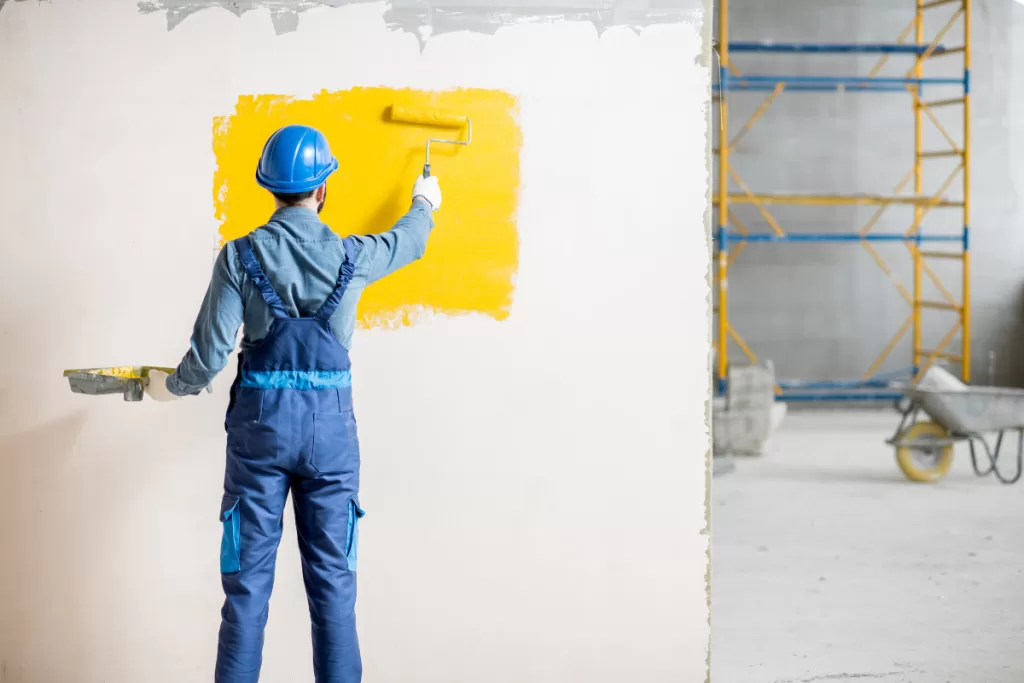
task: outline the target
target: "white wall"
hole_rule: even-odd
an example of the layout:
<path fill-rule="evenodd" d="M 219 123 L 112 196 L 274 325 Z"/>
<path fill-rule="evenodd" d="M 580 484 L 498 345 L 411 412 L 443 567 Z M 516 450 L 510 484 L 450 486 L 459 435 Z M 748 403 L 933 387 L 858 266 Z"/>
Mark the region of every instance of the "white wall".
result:
<path fill-rule="evenodd" d="M 513 314 L 505 321 L 436 318 L 409 330 L 357 332 L 354 356 L 364 458 L 359 617 L 368 683 L 683 682 L 704 680 L 707 641 L 705 501 L 707 359 L 705 70 L 695 65 L 700 27 L 684 24 L 603 33 L 584 23 L 522 25 L 487 35 L 451 33 L 432 40 L 421 55 L 414 36 L 385 30 L 383 4 L 308 11 L 297 32 L 276 37 L 265 12 L 204 11 L 169 33 L 160 14 L 139 15 L 133 0 L 55 0 L 51 3 L 10 3 L 0 13 L 0 598 L 0 677 L 4 683 L 180 683 L 211 680 L 220 607 L 218 509 L 223 472 L 223 416 L 230 376 L 219 377 L 215 395 L 168 405 L 71 395 L 59 373 L 68 366 L 174 362 L 182 355 L 210 270 L 217 225 L 212 214 L 211 117 L 231 112 L 239 93 L 279 92 L 300 95 L 361 85 L 501 88 L 522 96 L 521 256 Z M 265 652 L 265 682 L 310 680 L 308 621 L 293 531 L 284 539 Z"/>

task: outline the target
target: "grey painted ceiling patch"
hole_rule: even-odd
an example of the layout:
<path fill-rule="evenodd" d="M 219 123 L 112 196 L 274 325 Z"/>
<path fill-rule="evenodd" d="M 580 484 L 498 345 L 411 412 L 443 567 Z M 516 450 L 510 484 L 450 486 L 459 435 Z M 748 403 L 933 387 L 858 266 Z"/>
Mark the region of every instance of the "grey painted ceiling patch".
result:
<path fill-rule="evenodd" d="M 384 19 L 391 28 L 405 30 L 417 36 L 422 46 L 430 36 L 457 31 L 467 31 L 492 34 L 501 27 L 530 22 L 565 20 L 590 22 L 601 32 L 612 26 L 642 27 L 661 23 L 700 22 L 704 0 L 441 0 L 440 4 L 432 5 L 426 0 L 390 0 Z M 269 9 L 275 30 L 279 35 L 297 30 L 300 12 L 317 7 L 335 8 L 357 3 L 372 2 L 376 0 L 139 0 L 138 7 L 142 13 L 164 12 L 166 17 L 168 30 L 172 30 L 189 16 L 204 9 L 221 8 L 240 16 L 249 10 Z M 0 12 L 10 0 L 0 0 Z"/>
<path fill-rule="evenodd" d="M 166 12 L 168 30 L 172 30 L 189 16 L 204 9 L 219 8 L 227 10 L 238 16 L 252 10 L 266 9 L 270 11 L 275 31 L 279 34 L 297 30 L 299 13 L 315 7 L 339 7 L 368 0 L 142 0 L 137 4 L 142 13 Z"/>
<path fill-rule="evenodd" d="M 456 5 L 447 4 L 429 7 L 407 0 L 393 0 L 384 16 L 389 27 L 407 31 L 417 36 L 422 44 L 431 36 L 458 31 L 492 34 L 502 27 L 525 23 L 533 23 L 560 20 L 590 22 L 601 33 L 613 26 L 640 28 L 658 23 L 699 22 L 701 14 L 698 9 L 683 9 L 679 7 L 666 7 L 636 6 L 644 3 L 626 2 L 604 3 L 599 7 L 594 3 L 559 3 L 558 7 L 545 3 L 514 5 L 487 4 L 479 1 Z M 686 0 L 679 0 L 678 5 L 692 4 Z"/>
<path fill-rule="evenodd" d="M 660 23 L 695 22 L 700 21 L 702 0 L 444 0 L 433 6 L 422 0 L 390 0 L 384 19 L 391 28 L 404 30 L 416 35 L 422 45 L 431 36 L 454 31 L 468 31 L 492 34 L 501 27 L 527 22 L 550 21 L 562 19 L 591 22 L 601 32 L 612 26 L 627 26 L 638 28 Z M 162 12 L 166 14 L 168 30 L 172 30 L 190 15 L 204 9 L 219 8 L 227 10 L 238 16 L 255 9 L 266 9 L 270 11 L 274 27 L 278 34 L 294 31 L 298 27 L 299 14 L 309 9 L 320 7 L 334 8 L 375 0 L 141 0 L 137 6 L 142 13 Z"/>
<path fill-rule="evenodd" d="M 4 6 L 8 1 L 9 0 L 0 0 L 0 10 L 1 12 Z M 26 0 L 24 0 L 13 0 L 16 2 L 22 2 Z"/>

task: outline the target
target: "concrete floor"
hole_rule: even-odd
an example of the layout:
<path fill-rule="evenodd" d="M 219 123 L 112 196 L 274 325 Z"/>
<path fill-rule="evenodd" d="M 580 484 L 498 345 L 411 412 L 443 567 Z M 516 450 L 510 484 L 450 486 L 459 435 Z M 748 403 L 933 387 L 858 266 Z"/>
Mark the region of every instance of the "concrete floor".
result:
<path fill-rule="evenodd" d="M 765 457 L 736 460 L 736 470 L 713 481 L 712 683 L 800 683 L 850 681 L 890 683 L 1022 683 L 1024 671 L 1024 480 L 1013 487 L 974 477 L 966 447 L 958 447 L 952 473 L 941 483 L 928 485 L 906 482 L 897 468 L 891 448 L 883 443 L 899 421 L 894 411 L 874 412 L 791 412 Z"/>

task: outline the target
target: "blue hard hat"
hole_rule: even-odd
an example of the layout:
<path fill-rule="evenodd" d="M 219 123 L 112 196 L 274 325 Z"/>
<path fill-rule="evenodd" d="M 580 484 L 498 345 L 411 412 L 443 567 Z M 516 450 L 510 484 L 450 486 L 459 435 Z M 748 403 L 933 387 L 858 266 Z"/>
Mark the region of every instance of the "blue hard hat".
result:
<path fill-rule="evenodd" d="M 300 125 L 288 125 L 272 134 L 265 145 L 256 172 L 257 182 L 265 189 L 277 194 L 297 194 L 314 190 L 325 182 L 328 176 L 338 168 L 338 161 L 331 153 L 327 139 L 321 132 L 311 127 Z"/>

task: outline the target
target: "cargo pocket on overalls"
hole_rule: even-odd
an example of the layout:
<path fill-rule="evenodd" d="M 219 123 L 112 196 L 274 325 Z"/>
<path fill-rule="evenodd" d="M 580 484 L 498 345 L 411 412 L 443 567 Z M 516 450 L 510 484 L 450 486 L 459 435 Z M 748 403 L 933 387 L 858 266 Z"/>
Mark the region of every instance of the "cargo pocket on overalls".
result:
<path fill-rule="evenodd" d="M 239 496 L 225 495 L 222 500 L 220 517 L 223 527 L 220 562 L 220 572 L 226 574 L 240 571 L 240 525 Z"/>
<path fill-rule="evenodd" d="M 348 507 L 348 517 L 347 536 L 345 548 L 345 553 L 348 570 L 351 572 L 357 572 L 358 548 L 358 539 L 360 520 L 365 516 L 365 512 L 361 509 L 355 500 L 350 500 Z"/>
<path fill-rule="evenodd" d="M 358 464 L 359 455 L 355 417 L 352 410 L 339 413 L 318 413 L 313 416 L 313 435 L 310 459 L 313 470 L 319 474 L 335 474 L 354 471 Z"/>

